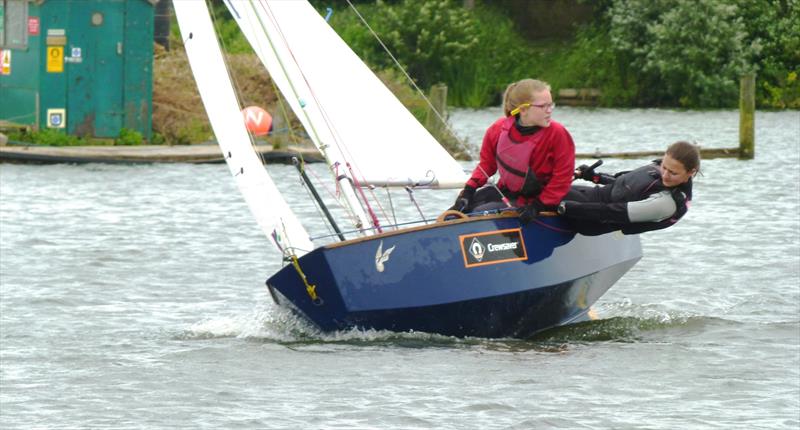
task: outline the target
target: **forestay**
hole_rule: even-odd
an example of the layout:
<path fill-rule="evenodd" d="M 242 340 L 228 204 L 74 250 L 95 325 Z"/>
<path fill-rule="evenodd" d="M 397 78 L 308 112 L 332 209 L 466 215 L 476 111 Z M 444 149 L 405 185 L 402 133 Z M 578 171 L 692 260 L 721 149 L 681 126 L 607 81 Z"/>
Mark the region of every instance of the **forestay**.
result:
<path fill-rule="evenodd" d="M 245 127 L 239 104 L 236 98 L 214 30 L 205 1 L 175 1 L 174 7 L 186 51 L 197 86 L 217 140 L 239 189 L 262 230 L 284 255 L 290 253 L 299 256 L 313 249 L 308 233 L 296 218 L 271 179 L 253 148 L 250 137 Z"/>
<path fill-rule="evenodd" d="M 368 68 L 307 1 L 263 0 L 225 0 L 227 5 L 243 32 L 316 145 L 325 154 L 332 166 L 339 166 L 343 173 L 348 162 L 353 167 L 356 179 L 374 185 L 448 187 L 462 187 L 466 177 L 461 167 Z"/>

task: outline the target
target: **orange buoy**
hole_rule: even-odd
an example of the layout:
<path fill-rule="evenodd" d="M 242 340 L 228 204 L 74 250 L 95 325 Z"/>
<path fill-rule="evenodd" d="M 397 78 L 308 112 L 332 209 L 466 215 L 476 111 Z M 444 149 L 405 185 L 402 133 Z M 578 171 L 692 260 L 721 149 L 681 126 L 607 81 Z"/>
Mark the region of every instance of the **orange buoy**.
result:
<path fill-rule="evenodd" d="M 243 109 L 242 112 L 246 127 L 250 132 L 257 136 L 262 136 L 268 134 L 272 125 L 272 118 L 270 114 L 262 108 L 257 106 L 250 106 Z"/>

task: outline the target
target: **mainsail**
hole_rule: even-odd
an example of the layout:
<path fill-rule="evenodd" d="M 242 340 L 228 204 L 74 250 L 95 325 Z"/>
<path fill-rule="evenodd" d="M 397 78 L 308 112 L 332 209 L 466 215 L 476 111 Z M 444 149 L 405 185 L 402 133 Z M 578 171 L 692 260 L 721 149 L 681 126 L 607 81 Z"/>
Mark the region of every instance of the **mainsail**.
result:
<path fill-rule="evenodd" d="M 299 256 L 313 249 L 309 235 L 288 206 L 253 149 L 250 137 L 246 130 L 237 99 L 226 68 L 205 1 L 174 1 L 174 8 L 193 74 L 204 105 L 219 145 L 240 191 L 262 230 L 284 255 L 291 254 Z"/>
<path fill-rule="evenodd" d="M 226 5 L 282 93 L 318 148 L 325 154 L 331 164 L 340 166 L 343 173 L 348 162 L 355 170 L 356 179 L 373 185 L 448 187 L 461 187 L 466 179 L 463 169 L 397 99 L 336 33 L 307 1 L 265 0 L 225 0 Z"/>

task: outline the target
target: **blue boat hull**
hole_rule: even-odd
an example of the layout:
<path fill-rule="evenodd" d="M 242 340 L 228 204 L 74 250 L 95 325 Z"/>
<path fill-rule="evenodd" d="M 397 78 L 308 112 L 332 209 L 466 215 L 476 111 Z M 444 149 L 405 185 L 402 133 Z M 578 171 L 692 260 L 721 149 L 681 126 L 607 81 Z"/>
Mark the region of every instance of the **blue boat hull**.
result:
<path fill-rule="evenodd" d="M 522 226 L 517 217 L 489 216 L 441 223 L 368 237 L 318 248 L 298 259 L 299 268 L 289 264 L 266 281 L 275 302 L 290 307 L 324 331 L 354 328 L 400 331 L 421 331 L 455 336 L 498 337 L 528 337 L 542 330 L 570 323 L 585 317 L 591 305 L 634 265 L 642 256 L 639 236 L 624 236 L 617 233 L 587 237 L 570 232 L 559 218 L 543 218 Z M 309 295 L 301 272 L 315 289 L 317 301 Z"/>

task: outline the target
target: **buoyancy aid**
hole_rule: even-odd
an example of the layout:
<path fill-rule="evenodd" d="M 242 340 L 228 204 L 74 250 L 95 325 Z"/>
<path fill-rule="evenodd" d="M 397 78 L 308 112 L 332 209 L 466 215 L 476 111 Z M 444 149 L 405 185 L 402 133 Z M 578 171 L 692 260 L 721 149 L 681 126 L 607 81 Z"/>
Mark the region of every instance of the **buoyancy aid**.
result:
<path fill-rule="evenodd" d="M 512 138 L 510 132 L 515 123 L 516 118 L 512 116 L 506 119 L 501 128 L 496 151 L 497 166 L 505 189 L 513 196 L 533 197 L 539 194 L 546 183 L 536 176 L 535 172 L 530 169 L 530 162 L 532 154 L 541 138 L 543 133 L 538 132 L 528 135 L 523 135 L 521 140 L 517 141 Z"/>
<path fill-rule="evenodd" d="M 617 177 L 614 182 L 602 188 L 603 200 L 608 203 L 637 201 L 645 199 L 650 195 L 664 191 L 669 191 L 676 204 L 676 211 L 673 216 L 661 221 L 624 224 L 621 229 L 624 234 L 633 234 L 666 228 L 674 224 L 687 213 L 692 196 L 692 179 L 679 186 L 670 188 L 663 185 L 659 168 L 662 160 L 659 159 L 648 165 L 633 170 Z"/>
<path fill-rule="evenodd" d="M 605 202 L 620 202 L 637 201 L 642 199 L 651 194 L 657 193 L 666 189 L 661 180 L 661 175 L 659 169 L 659 164 L 655 163 L 640 167 L 617 177 L 613 182 L 602 188 Z"/>

